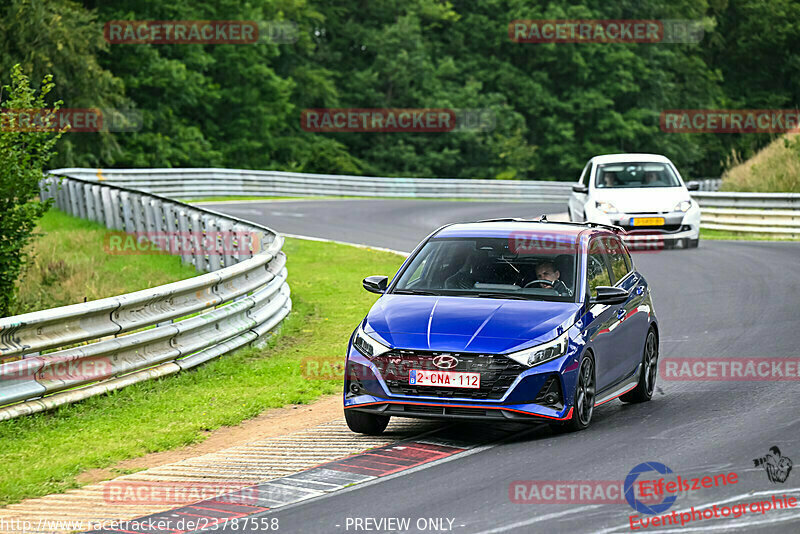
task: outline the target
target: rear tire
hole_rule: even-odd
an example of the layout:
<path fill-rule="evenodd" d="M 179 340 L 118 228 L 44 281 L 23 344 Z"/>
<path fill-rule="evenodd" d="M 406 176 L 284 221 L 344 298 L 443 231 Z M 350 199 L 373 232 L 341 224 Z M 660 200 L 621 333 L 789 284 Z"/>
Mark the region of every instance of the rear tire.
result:
<path fill-rule="evenodd" d="M 647 335 L 642 360 L 642 369 L 637 386 L 631 391 L 621 396 L 620 401 L 627 403 L 637 403 L 650 401 L 654 392 L 657 377 L 658 359 L 658 339 L 653 328 L 650 328 Z"/>
<path fill-rule="evenodd" d="M 344 412 L 346 422 L 351 431 L 367 435 L 380 435 L 386 428 L 390 420 L 390 416 L 384 416 L 368 413 L 355 411 L 351 409 L 345 409 Z"/>
<path fill-rule="evenodd" d="M 593 357 L 588 353 L 582 357 L 579 369 L 578 379 L 576 385 L 573 403 L 573 414 L 571 419 L 565 423 L 554 423 L 550 424 L 551 430 L 557 434 L 579 431 L 588 427 L 591 421 L 595 402 L 596 382 Z"/>

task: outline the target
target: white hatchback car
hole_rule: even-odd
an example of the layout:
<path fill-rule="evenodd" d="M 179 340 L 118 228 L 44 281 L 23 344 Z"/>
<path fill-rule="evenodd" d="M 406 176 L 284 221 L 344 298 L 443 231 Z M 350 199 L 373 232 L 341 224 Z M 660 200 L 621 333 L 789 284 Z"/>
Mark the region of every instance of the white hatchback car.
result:
<path fill-rule="evenodd" d="M 695 181 L 685 184 L 673 163 L 666 156 L 651 154 L 616 154 L 596 156 L 589 160 L 571 194 L 568 205 L 568 212 L 571 221 L 581 222 L 586 221 L 619 226 L 626 230 L 625 241 L 635 247 L 637 242 L 646 243 L 656 239 L 667 247 L 697 248 L 699 242 L 700 210 L 698 203 L 691 198 L 689 191 L 697 190 L 700 186 Z"/>

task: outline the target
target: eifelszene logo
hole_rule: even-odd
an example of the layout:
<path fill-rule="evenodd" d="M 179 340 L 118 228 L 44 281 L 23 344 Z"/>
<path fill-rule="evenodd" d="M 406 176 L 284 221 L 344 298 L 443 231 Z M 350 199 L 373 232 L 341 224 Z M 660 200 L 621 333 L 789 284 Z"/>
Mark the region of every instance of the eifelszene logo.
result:
<path fill-rule="evenodd" d="M 755 467 L 759 467 L 763 466 L 767 474 L 769 480 L 773 483 L 784 483 L 787 479 L 793 466 L 792 462 L 788 457 L 782 456 L 780 449 L 776 446 L 772 446 L 769 450 L 768 454 L 762 457 L 753 460 Z"/>
<path fill-rule="evenodd" d="M 668 495 L 659 503 L 653 504 L 643 502 L 637 498 L 634 492 L 634 485 L 641 474 L 653 471 L 659 474 L 664 475 L 674 473 L 667 465 L 657 462 L 644 462 L 634 467 L 627 476 L 624 482 L 624 491 L 625 497 L 629 505 L 635 510 L 641 513 L 653 515 L 662 513 L 671 507 L 677 499 L 677 495 Z"/>

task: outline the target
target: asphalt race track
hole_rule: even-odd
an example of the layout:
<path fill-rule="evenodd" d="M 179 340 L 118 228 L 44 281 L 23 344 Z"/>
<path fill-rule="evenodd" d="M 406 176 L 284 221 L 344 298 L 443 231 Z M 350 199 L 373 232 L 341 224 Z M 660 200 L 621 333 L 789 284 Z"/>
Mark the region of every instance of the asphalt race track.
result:
<path fill-rule="evenodd" d="M 800 461 L 800 389 L 797 381 L 664 381 L 660 376 L 654 401 L 640 405 L 623 405 L 618 399 L 596 409 L 591 428 L 580 433 L 558 436 L 543 426 L 524 429 L 509 439 L 459 458 L 271 512 L 269 517 L 279 517 L 281 531 L 309 533 L 356 532 L 352 518 L 411 518 L 411 532 L 415 532 L 418 518 L 449 518 L 456 533 L 523 532 L 630 532 L 629 517 L 635 513 L 627 503 L 600 504 L 586 503 L 531 504 L 511 502 L 509 488 L 513 481 L 624 480 L 633 467 L 645 461 L 661 462 L 685 479 L 736 471 L 739 483 L 680 494 L 669 512 L 716 504 L 749 503 L 775 494 L 800 497 L 800 466 L 791 472 L 785 483 L 769 481 L 765 470 L 752 462 L 775 446 L 796 463 Z M 634 261 L 652 285 L 661 327 L 661 358 L 739 357 L 797 358 L 800 341 L 800 273 L 797 268 L 800 251 L 799 243 L 701 241 L 700 248 L 634 255 Z M 408 251 L 434 229 L 443 223 L 509 216 L 531 217 L 564 210 L 559 204 L 345 199 L 209 205 L 213 209 L 265 224 L 283 233 L 313 236 Z M 737 519 L 710 519 L 670 528 L 650 527 L 643 532 L 800 532 L 800 506 L 794 509 L 747 513 Z M 462 433 L 479 425 L 452 425 L 452 433 Z"/>

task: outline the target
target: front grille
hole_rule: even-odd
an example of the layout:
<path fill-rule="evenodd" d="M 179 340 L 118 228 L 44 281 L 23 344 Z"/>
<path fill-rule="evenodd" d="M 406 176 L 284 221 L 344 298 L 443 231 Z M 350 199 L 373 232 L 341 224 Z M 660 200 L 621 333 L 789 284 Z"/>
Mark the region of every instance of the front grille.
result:
<path fill-rule="evenodd" d="M 411 412 L 433 414 L 443 414 L 443 407 L 432 406 L 410 405 L 403 405 L 402 407 L 404 412 Z"/>
<path fill-rule="evenodd" d="M 378 367 L 392 394 L 408 396 L 426 396 L 483 400 L 496 400 L 502 398 L 512 383 L 526 367 L 502 355 L 459 353 L 427 352 L 418 351 L 394 350 L 372 359 L 373 363 Z M 410 369 L 480 373 L 480 388 L 446 388 L 430 386 L 412 386 L 407 382 Z M 433 364 L 434 357 L 443 354 L 453 355 L 459 363 L 451 369 L 440 369 Z"/>

